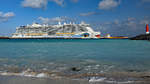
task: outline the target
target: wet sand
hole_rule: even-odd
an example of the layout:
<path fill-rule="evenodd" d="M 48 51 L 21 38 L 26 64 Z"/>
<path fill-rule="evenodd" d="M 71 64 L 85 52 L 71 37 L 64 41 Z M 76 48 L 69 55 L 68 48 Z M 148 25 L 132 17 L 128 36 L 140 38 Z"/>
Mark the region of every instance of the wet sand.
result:
<path fill-rule="evenodd" d="M 26 77 L 12 76 L 0 76 L 0 84 L 88 84 L 88 81 L 86 80 L 76 80 L 62 79 L 57 79 L 43 78 L 36 78 Z"/>

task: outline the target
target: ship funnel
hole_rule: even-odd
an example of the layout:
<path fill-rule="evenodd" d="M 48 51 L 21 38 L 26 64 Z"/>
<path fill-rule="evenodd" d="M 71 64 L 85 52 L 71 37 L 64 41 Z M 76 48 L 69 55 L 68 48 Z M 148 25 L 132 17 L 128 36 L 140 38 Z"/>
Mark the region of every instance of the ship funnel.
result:
<path fill-rule="evenodd" d="M 150 33 L 149 30 L 149 25 L 147 23 L 146 28 L 146 34 L 149 34 Z"/>
<path fill-rule="evenodd" d="M 65 25 L 68 23 L 64 22 L 64 26 Z"/>
<path fill-rule="evenodd" d="M 61 22 L 58 22 L 59 25 L 61 25 Z"/>
<path fill-rule="evenodd" d="M 69 23 L 72 24 L 72 22 Z"/>

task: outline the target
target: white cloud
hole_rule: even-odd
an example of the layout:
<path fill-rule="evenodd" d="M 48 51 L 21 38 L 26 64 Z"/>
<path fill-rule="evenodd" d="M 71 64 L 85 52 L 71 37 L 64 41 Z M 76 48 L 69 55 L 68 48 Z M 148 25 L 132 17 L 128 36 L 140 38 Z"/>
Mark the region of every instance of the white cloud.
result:
<path fill-rule="evenodd" d="M 113 20 L 115 21 L 110 21 L 104 22 L 106 21 L 100 22 L 93 22 L 90 24 L 96 24 L 95 28 L 99 28 L 96 30 L 100 30 L 104 35 L 108 33 L 112 35 L 113 36 L 130 36 L 128 37 L 135 36 L 140 34 L 144 34 L 145 32 L 145 28 L 146 24 L 150 24 L 150 17 L 147 16 L 145 17 L 140 18 L 130 17 L 122 19 L 118 19 L 120 18 Z"/>
<path fill-rule="evenodd" d="M 12 12 L 8 12 L 6 13 L 0 12 L 0 22 L 4 22 L 9 20 L 11 18 L 15 16 L 16 15 Z"/>
<path fill-rule="evenodd" d="M 38 8 L 45 8 L 47 5 L 48 1 L 46 0 L 25 0 L 22 2 L 22 6 L 25 7 Z"/>
<path fill-rule="evenodd" d="M 140 23 L 141 24 L 150 24 L 150 20 L 143 19 L 145 20 L 141 20 Z"/>
<path fill-rule="evenodd" d="M 52 1 L 61 6 L 64 6 L 64 0 L 52 0 Z"/>
<path fill-rule="evenodd" d="M 38 17 L 39 20 L 44 24 L 56 24 L 54 23 L 65 21 L 67 19 L 64 17 L 60 17 L 50 18 Z"/>
<path fill-rule="evenodd" d="M 120 23 L 118 19 L 115 19 L 114 22 L 114 24 L 119 25 Z"/>
<path fill-rule="evenodd" d="M 106 10 L 107 10 L 117 7 L 119 4 L 120 6 L 120 0 L 119 1 L 113 0 L 102 0 L 101 2 L 100 0 L 98 7 L 99 5 L 99 9 Z"/>
<path fill-rule="evenodd" d="M 96 14 L 96 12 L 89 12 L 85 13 L 80 13 L 80 16 L 88 16 Z"/>
<path fill-rule="evenodd" d="M 95 11 L 91 12 L 81 13 L 78 15 L 83 16 L 88 16 L 97 15 L 101 15 L 103 13 L 101 12 L 96 12 Z"/>
<path fill-rule="evenodd" d="M 80 0 L 71 0 L 72 2 L 76 3 Z"/>
<path fill-rule="evenodd" d="M 40 17 L 38 18 L 42 23 L 46 24 L 49 23 L 50 19 L 49 21 L 49 18 Z"/>
<path fill-rule="evenodd" d="M 49 1 L 50 2 L 54 2 L 59 5 L 62 6 L 64 5 L 64 0 L 24 0 L 21 5 L 24 7 L 38 8 L 46 8 Z"/>
<path fill-rule="evenodd" d="M 49 18 L 42 17 L 38 17 L 38 21 L 39 19 L 41 23 L 46 24 L 58 24 L 58 22 L 75 22 L 76 20 L 75 19 L 64 16 L 59 17 Z"/>

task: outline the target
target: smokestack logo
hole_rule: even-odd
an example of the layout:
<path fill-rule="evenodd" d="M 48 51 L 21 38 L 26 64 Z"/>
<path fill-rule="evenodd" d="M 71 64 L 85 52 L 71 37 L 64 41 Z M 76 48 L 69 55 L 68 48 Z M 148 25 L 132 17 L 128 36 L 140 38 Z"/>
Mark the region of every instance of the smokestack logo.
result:
<path fill-rule="evenodd" d="M 146 34 L 149 34 L 150 33 L 149 30 L 149 25 L 147 23 L 146 28 Z"/>

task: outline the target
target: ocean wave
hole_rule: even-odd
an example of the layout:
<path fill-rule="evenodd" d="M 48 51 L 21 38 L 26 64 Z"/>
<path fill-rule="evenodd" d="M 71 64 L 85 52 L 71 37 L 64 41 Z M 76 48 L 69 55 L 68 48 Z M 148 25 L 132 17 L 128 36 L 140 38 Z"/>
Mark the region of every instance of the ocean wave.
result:
<path fill-rule="evenodd" d="M 105 83 L 118 84 L 126 84 L 135 83 L 135 81 L 121 81 L 123 82 L 116 81 L 112 81 L 108 80 L 106 81 L 105 82 Z"/>
<path fill-rule="evenodd" d="M 103 82 L 108 78 L 103 77 L 99 78 L 93 77 L 89 79 L 89 82 Z"/>
<path fill-rule="evenodd" d="M 76 71 L 72 72 L 67 71 L 65 72 L 54 71 L 50 71 L 46 69 L 43 70 L 45 71 L 38 71 L 37 69 L 37 71 L 29 69 L 25 69 L 27 70 L 24 70 L 18 73 L 14 72 L 0 71 L 0 75 L 5 76 L 16 76 L 27 77 L 42 78 L 59 79 L 65 78 L 74 79 L 82 79 L 86 80 L 90 83 L 95 83 L 95 82 L 97 83 L 98 82 L 106 84 L 108 83 L 113 84 L 130 84 L 134 83 L 138 81 L 143 81 L 147 80 L 149 81 L 150 79 L 149 74 L 150 74 L 149 72 L 145 73 L 147 72 L 140 73 L 142 72 L 121 72 L 117 71 L 119 72 L 102 73 L 98 72 L 100 73 L 93 73 Z M 96 67 L 99 67 L 99 65 L 96 65 Z"/>
<path fill-rule="evenodd" d="M 28 70 L 30 69 L 27 70 L 20 73 L 6 72 L 4 72 L 0 71 L 0 75 L 5 76 L 18 76 L 31 77 L 42 78 L 46 78 L 50 76 L 46 73 L 38 73 L 30 71 Z"/>
<path fill-rule="evenodd" d="M 89 83 L 96 83 L 96 82 L 100 83 L 100 82 L 114 84 L 128 84 L 136 82 L 134 81 L 119 81 L 113 80 L 113 81 L 108 79 L 105 77 L 93 77 L 89 79 Z"/>

